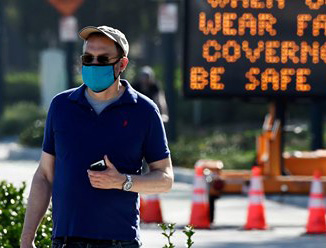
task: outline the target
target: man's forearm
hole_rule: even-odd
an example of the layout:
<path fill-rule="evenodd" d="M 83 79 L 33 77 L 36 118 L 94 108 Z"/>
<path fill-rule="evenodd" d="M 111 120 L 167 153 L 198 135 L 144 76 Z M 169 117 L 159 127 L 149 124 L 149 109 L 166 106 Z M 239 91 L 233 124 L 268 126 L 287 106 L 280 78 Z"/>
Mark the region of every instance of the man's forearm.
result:
<path fill-rule="evenodd" d="M 158 161 L 153 162 L 149 164 L 150 172 L 143 175 L 131 175 L 133 180 L 133 185 L 131 191 L 140 193 L 149 194 L 155 194 L 167 192 L 171 189 L 174 179 L 173 171 L 171 162 L 170 158 L 166 158 Z M 103 171 L 97 171 L 87 170 L 88 174 L 91 185 L 95 188 L 104 189 L 118 189 L 122 190 L 124 183 L 126 179 L 125 175 L 121 174 L 109 160 L 106 155 L 104 158 L 106 163 L 107 169 Z"/>
<path fill-rule="evenodd" d="M 52 190 L 52 184 L 43 176 L 40 173 L 36 172 L 34 176 L 30 193 L 28 200 L 27 210 L 26 210 L 23 230 L 21 235 L 22 243 L 31 243 L 34 239 L 37 228 L 41 221 L 48 207 L 51 196 Z"/>
<path fill-rule="evenodd" d="M 171 189 L 173 182 L 173 175 L 172 171 L 170 172 L 164 172 L 157 170 L 155 170 L 143 175 L 132 175 L 133 180 L 134 184 L 131 190 L 135 192 L 146 194 L 154 194 L 167 192 Z"/>

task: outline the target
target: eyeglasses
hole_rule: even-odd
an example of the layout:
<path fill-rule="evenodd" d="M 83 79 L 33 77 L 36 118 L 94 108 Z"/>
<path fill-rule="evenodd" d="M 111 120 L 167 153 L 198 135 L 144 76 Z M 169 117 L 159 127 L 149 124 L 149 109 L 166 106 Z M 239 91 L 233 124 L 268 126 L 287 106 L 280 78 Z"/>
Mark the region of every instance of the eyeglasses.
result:
<path fill-rule="evenodd" d="M 118 57 L 109 57 L 104 55 L 94 56 L 90 54 L 84 54 L 80 56 L 81 60 L 83 65 L 89 65 L 93 64 L 94 58 L 97 58 L 98 64 L 101 65 L 111 65 L 116 64 L 119 60 L 113 63 L 111 63 L 109 62 L 113 60 L 111 59 L 120 58 L 120 57 L 116 56 Z"/>

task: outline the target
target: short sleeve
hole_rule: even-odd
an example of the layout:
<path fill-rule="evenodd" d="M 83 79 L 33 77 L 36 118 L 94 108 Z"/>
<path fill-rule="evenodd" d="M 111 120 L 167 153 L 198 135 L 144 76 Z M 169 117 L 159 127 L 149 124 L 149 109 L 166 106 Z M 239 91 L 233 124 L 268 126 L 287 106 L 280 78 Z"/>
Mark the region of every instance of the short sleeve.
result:
<path fill-rule="evenodd" d="M 43 143 L 42 147 L 43 151 L 50 154 L 55 155 L 55 143 L 54 136 L 53 123 L 54 105 L 53 101 L 52 100 L 47 116 L 45 126 Z"/>
<path fill-rule="evenodd" d="M 149 163 L 164 159 L 169 157 L 170 153 L 163 123 L 160 116 L 159 110 L 156 107 L 155 110 L 151 111 L 149 125 L 146 136 L 144 144 L 144 156 L 147 163 Z"/>

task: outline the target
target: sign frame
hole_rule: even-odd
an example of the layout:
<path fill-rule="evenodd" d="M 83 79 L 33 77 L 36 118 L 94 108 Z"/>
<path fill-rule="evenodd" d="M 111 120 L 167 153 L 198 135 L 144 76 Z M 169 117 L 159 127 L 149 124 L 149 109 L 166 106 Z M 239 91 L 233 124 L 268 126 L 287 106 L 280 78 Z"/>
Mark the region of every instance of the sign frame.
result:
<path fill-rule="evenodd" d="M 182 87 L 183 91 L 183 95 L 187 98 L 194 99 L 213 98 L 218 99 L 229 98 L 254 99 L 256 98 L 261 99 L 261 98 L 269 100 L 278 99 L 305 99 L 314 98 L 318 99 L 326 97 L 326 74 L 325 77 L 325 93 L 321 94 L 305 93 L 292 91 L 288 90 L 285 92 L 269 94 L 261 94 L 261 92 L 252 93 L 247 95 L 245 94 L 234 94 L 225 92 L 219 95 L 215 94 L 213 90 L 208 91 L 205 93 L 199 90 L 191 90 L 189 85 L 190 83 L 190 72 L 191 62 L 189 59 L 189 54 L 188 54 L 190 47 L 188 40 L 191 39 L 190 30 L 192 27 L 189 21 L 191 17 L 190 9 L 191 5 L 188 1 L 184 1 L 184 12 L 183 45 L 183 66 L 182 64 L 183 72 L 183 83 Z M 283 64 L 279 63 L 278 66 L 283 66 L 283 68 L 287 68 L 287 64 Z M 258 36 L 252 36 L 253 39 L 257 39 L 261 37 Z M 275 36 L 275 40 L 279 40 L 281 41 L 283 40 Z M 321 37 L 316 37 L 316 39 L 321 39 L 325 37 L 323 36 Z M 293 82 L 296 82 L 295 77 L 292 78 Z M 274 63 L 269 66 L 274 68 Z M 319 11 L 318 14 L 319 14 L 324 12 Z M 325 44 L 324 42 L 319 45 Z M 310 69 L 309 65 L 306 66 Z M 192 49 L 198 49 L 196 47 Z M 326 61 L 325 63 L 325 69 L 326 67 Z M 221 8 L 221 13 L 223 10 Z M 233 37 L 228 37 L 231 39 Z M 233 65 L 228 65 L 231 67 Z M 233 11 L 236 12 L 236 9 Z M 245 76 L 242 77 L 245 79 Z M 325 40 L 326 42 L 326 35 Z M 295 22 L 295 20 L 292 21 Z"/>

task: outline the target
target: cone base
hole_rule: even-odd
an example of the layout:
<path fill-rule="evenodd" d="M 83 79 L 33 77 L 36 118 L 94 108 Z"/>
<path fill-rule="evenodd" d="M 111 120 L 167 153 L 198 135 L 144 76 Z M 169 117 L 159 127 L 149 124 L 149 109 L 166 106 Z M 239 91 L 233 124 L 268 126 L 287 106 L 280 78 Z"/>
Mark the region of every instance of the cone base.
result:
<path fill-rule="evenodd" d="M 268 230 L 269 228 L 267 226 L 263 227 L 250 227 L 244 226 L 244 228 L 242 229 L 247 230 Z"/>
<path fill-rule="evenodd" d="M 306 232 L 306 234 L 311 235 L 322 235 L 326 234 L 326 231 L 322 232 L 317 232 L 319 231 L 315 232 L 311 231 L 310 232 Z"/>
<path fill-rule="evenodd" d="M 192 208 L 190 222 L 189 224 L 193 226 L 198 229 L 209 229 L 210 227 L 210 220 L 209 207 L 208 203 L 193 203 Z"/>
<path fill-rule="evenodd" d="M 268 228 L 265 221 L 265 213 L 264 206 L 262 205 L 250 205 L 248 209 L 247 223 L 245 224 L 244 229 L 247 230 L 264 230 L 268 229 Z"/>
<path fill-rule="evenodd" d="M 308 223 L 306 227 L 306 233 L 309 234 L 322 234 L 326 233 L 326 228 L 325 209 L 323 208 L 310 208 L 309 212 Z"/>
<path fill-rule="evenodd" d="M 144 200 L 141 196 L 140 198 L 140 207 L 139 208 L 140 218 L 142 221 L 143 214 L 144 216 L 145 202 Z"/>
<path fill-rule="evenodd" d="M 143 207 L 142 214 L 141 218 L 142 222 L 147 223 L 163 223 L 163 221 L 160 204 L 159 201 L 154 201 L 152 202 L 148 201 L 150 202 L 146 202 Z"/>

